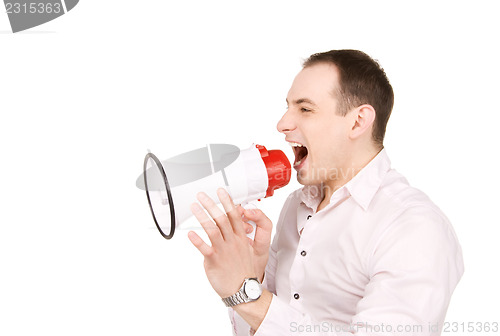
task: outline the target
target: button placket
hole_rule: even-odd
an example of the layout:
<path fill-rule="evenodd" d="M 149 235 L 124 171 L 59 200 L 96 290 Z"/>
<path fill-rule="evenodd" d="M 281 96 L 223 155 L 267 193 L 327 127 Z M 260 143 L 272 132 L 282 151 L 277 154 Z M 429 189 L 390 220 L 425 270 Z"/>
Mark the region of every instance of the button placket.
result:
<path fill-rule="evenodd" d="M 307 251 L 309 246 L 308 235 L 304 236 L 304 230 L 307 223 L 301 222 L 305 224 L 299 232 L 300 236 L 296 249 L 296 253 L 290 269 L 290 292 L 291 300 L 290 304 L 298 309 L 302 305 L 300 293 L 303 288 L 306 275 L 306 266 L 307 258 L 306 260 Z M 303 208 L 298 211 L 297 221 L 300 219 L 308 221 L 313 217 L 312 210 L 309 206 L 308 209 Z"/>
<path fill-rule="evenodd" d="M 301 238 L 297 247 L 297 251 L 301 251 L 296 256 L 294 262 L 294 267 L 301 267 L 301 273 L 304 274 L 305 270 L 305 262 L 307 262 L 305 258 L 304 258 L 307 254 L 307 239 Z M 294 277 L 293 282 L 291 280 L 292 288 L 292 295 L 296 302 L 300 299 L 300 295 L 299 293 L 294 291 L 293 288 L 294 286 L 296 290 L 302 288 L 302 281 L 298 281 L 298 279 Z M 309 214 L 306 219 L 309 220 L 313 216 Z"/>

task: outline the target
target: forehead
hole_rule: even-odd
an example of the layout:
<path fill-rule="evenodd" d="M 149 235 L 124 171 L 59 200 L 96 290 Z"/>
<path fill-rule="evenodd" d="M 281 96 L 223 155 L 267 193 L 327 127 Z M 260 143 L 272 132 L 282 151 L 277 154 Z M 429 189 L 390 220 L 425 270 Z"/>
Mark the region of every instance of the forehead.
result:
<path fill-rule="evenodd" d="M 334 93 L 338 88 L 338 82 L 339 78 L 337 69 L 334 64 L 320 63 L 305 68 L 300 71 L 295 78 L 289 91 L 287 99 L 291 101 L 305 97 L 318 102 L 328 98 L 332 98 Z"/>

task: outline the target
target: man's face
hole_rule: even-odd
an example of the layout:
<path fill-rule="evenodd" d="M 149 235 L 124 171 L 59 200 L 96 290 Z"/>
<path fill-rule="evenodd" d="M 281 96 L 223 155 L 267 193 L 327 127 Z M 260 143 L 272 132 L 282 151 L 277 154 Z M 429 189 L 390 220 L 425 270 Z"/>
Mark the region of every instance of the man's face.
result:
<path fill-rule="evenodd" d="M 351 118 L 341 116 L 336 113 L 339 104 L 337 96 L 338 85 L 338 71 L 334 65 L 326 64 L 318 64 L 304 68 L 295 78 L 287 96 L 288 109 L 277 125 L 278 130 L 286 135 L 286 139 L 293 147 L 295 158 L 293 166 L 298 171 L 298 182 L 304 185 L 316 184 L 341 177 L 344 169 L 348 168 L 349 152 L 348 142 Z M 299 143 L 302 147 L 294 145 Z"/>

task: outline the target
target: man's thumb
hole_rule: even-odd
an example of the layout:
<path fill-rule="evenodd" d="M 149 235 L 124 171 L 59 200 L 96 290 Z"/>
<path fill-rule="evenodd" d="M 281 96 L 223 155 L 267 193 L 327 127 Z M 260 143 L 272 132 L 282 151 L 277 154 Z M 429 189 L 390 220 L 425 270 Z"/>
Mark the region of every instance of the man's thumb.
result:
<path fill-rule="evenodd" d="M 254 222 L 258 227 L 263 229 L 266 231 L 271 231 L 272 229 L 272 223 L 270 219 L 259 209 L 245 209 L 244 214 L 246 218 Z"/>

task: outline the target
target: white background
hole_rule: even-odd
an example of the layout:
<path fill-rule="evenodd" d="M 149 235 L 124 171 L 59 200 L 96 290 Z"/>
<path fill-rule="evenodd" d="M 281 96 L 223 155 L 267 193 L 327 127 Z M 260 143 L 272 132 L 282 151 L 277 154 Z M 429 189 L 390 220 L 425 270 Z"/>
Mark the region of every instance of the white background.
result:
<path fill-rule="evenodd" d="M 134 187 L 148 148 L 163 159 L 211 143 L 231 143 L 245 149 L 253 142 L 292 153 L 275 127 L 285 108 L 285 98 L 293 77 L 300 69 L 301 60 L 315 52 L 344 48 L 362 49 L 382 63 L 395 89 L 396 101 L 384 144 L 395 168 L 406 176 L 412 185 L 426 192 L 451 219 L 463 248 L 466 271 L 452 299 L 446 320 L 452 322 L 498 322 L 499 274 L 497 257 L 499 253 L 498 178 L 499 66 L 497 1 L 458 2 L 355 1 L 176 1 L 82 0 L 78 6 L 61 18 L 23 33 L 12 34 L 6 14 L 0 12 L 0 141 L 1 151 L 0 198 L 0 335 L 230 335 L 230 328 L 225 309 L 206 279 L 201 256 L 186 237 L 187 230 L 179 230 L 173 240 L 165 242 L 154 228 L 144 192 Z M 300 186 L 295 181 L 259 205 L 275 222 L 286 196 Z"/>

